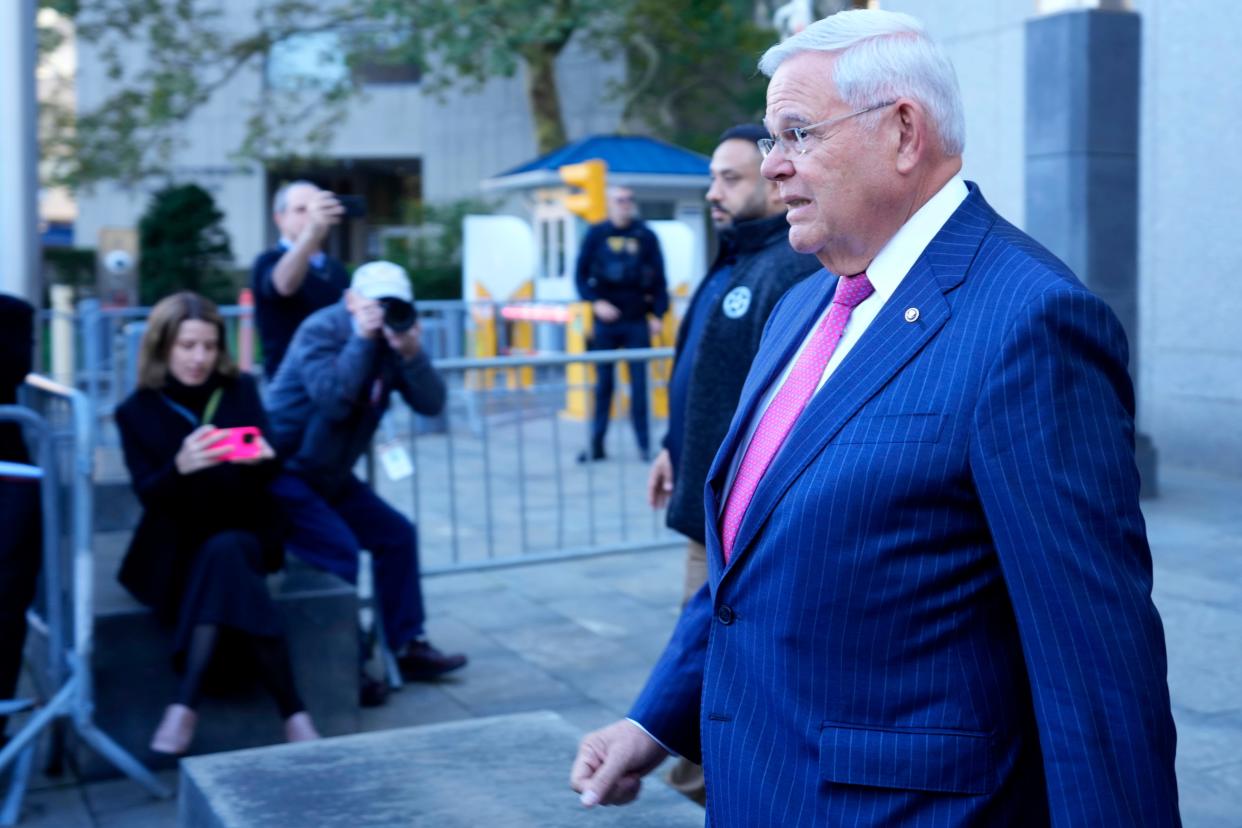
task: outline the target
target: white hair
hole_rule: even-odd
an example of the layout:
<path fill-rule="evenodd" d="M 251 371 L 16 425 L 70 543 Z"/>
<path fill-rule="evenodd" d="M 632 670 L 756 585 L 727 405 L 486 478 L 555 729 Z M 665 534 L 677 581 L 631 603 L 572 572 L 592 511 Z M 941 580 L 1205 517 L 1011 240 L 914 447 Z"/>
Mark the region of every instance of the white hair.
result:
<path fill-rule="evenodd" d="M 960 155 L 964 149 L 965 127 L 959 86 L 952 64 L 940 46 L 932 40 L 918 20 L 907 14 L 882 10 L 860 9 L 839 12 L 815 22 L 799 33 L 768 49 L 758 63 L 759 70 L 770 77 L 785 60 L 799 53 L 812 51 L 840 53 L 832 71 L 838 96 L 853 108 L 861 109 L 901 97 L 917 100 L 928 111 L 945 153 L 952 156 Z"/>
<path fill-rule="evenodd" d="M 273 213 L 278 214 L 283 214 L 287 206 L 287 200 L 289 192 L 294 188 L 305 186 L 317 190 L 320 188 L 313 182 L 302 179 L 298 179 L 284 184 L 279 188 L 274 195 L 272 205 Z"/>

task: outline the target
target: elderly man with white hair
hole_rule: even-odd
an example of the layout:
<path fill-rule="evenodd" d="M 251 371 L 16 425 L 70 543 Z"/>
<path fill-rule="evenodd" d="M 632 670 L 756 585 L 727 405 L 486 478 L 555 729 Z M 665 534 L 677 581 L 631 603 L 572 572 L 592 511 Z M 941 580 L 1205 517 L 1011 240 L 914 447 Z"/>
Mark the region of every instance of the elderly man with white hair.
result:
<path fill-rule="evenodd" d="M 759 66 L 769 76 L 762 174 L 779 184 L 795 250 L 816 255 L 824 269 L 797 284 L 774 310 L 705 488 L 708 582 L 687 607 L 628 718 L 584 737 L 569 780 L 585 805 L 625 803 L 637 795 L 642 777 L 671 752 L 703 762 L 710 826 L 850 826 L 1177 825 L 1179 821 L 1163 630 L 1151 597 L 1152 573 L 1134 457 L 1134 404 L 1124 332 L 1114 314 L 1056 258 L 991 210 L 977 186 L 960 178 L 964 128 L 956 77 L 944 53 L 909 15 L 861 9 L 824 18 L 766 53 Z"/>

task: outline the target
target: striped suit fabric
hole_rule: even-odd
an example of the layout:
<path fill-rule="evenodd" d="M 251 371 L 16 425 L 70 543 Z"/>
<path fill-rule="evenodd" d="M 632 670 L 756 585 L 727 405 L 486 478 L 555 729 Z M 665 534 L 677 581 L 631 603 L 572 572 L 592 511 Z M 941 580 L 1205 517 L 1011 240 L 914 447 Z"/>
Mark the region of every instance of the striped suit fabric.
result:
<path fill-rule="evenodd" d="M 921 256 L 857 344 L 803 412 L 754 494 L 726 566 L 715 520 L 707 521 L 709 581 L 688 606 L 630 715 L 666 745 L 704 764 L 711 826 L 1170 826 L 1179 824 L 1163 629 L 1151 599 L 1152 573 L 1134 461 L 1134 403 L 1124 334 L 1114 314 L 1053 256 L 996 214 L 972 183 L 969 195 Z M 705 489 L 706 513 L 719 516 L 723 481 L 754 409 L 833 295 L 836 278 L 824 271 L 795 286 L 774 311 Z"/>

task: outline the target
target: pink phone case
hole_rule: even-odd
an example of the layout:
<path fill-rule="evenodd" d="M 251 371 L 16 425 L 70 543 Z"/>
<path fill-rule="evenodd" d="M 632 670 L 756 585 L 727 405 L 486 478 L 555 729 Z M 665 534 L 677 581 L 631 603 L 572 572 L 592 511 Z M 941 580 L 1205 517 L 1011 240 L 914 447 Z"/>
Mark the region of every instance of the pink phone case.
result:
<path fill-rule="evenodd" d="M 215 447 L 230 446 L 230 451 L 222 455 L 221 460 L 232 461 L 250 459 L 258 456 L 261 450 L 260 431 L 257 427 L 220 428 L 217 433 L 224 435 L 214 443 Z"/>

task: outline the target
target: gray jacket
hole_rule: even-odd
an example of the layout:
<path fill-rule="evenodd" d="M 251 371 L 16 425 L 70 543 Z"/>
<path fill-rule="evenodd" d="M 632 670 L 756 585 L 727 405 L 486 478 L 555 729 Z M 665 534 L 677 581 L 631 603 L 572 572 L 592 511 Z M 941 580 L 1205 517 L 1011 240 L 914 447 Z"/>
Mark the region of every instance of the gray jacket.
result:
<path fill-rule="evenodd" d="M 822 267 L 815 257 L 796 253 L 788 243 L 788 225 L 783 214 L 736 224 L 720 234 L 721 248 L 712 270 L 729 261 L 733 266 L 731 277 L 718 306 L 709 313 L 696 353 L 683 353 L 683 331 L 679 331 L 675 360 L 692 359 L 692 370 L 687 397 L 680 465 L 674 469 L 674 489 L 666 512 L 667 525 L 701 544 L 705 540 L 704 486 L 707 473 L 731 422 L 747 374 L 756 353 L 764 326 L 775 304 L 791 286 Z M 700 297 L 696 291 L 687 318 Z"/>
<path fill-rule="evenodd" d="M 354 334 L 351 316 L 342 302 L 313 313 L 298 328 L 270 388 L 266 400 L 271 429 L 271 442 L 288 470 L 306 479 L 321 495 L 332 498 L 348 478 L 356 461 L 369 445 L 387 407 L 390 393 L 395 389 L 416 412 L 432 417 L 443 409 L 446 394 L 444 382 L 423 352 L 407 362 L 381 338 L 367 339 Z"/>

